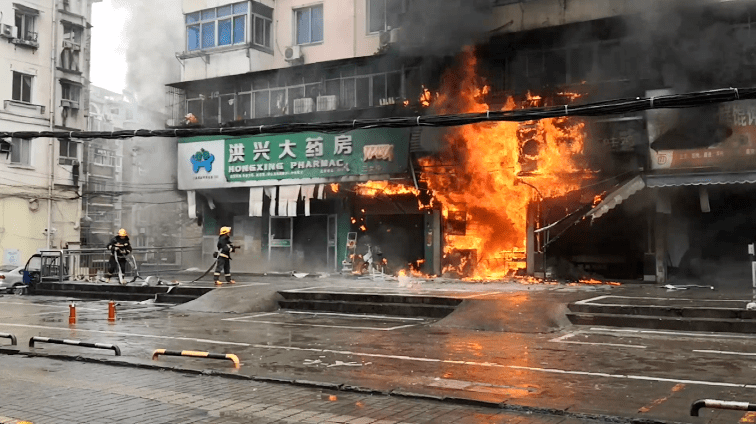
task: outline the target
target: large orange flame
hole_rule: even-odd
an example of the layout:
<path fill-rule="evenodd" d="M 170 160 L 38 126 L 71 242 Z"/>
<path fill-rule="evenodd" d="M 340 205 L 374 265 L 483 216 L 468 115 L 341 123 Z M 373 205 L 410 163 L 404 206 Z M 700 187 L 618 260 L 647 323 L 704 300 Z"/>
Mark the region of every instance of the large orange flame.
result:
<path fill-rule="evenodd" d="M 526 212 L 530 201 L 539 202 L 542 198 L 562 195 L 579 187 L 583 170 L 577 160 L 583 148 L 583 123 L 571 118 L 556 118 L 521 123 L 505 122 L 477 124 L 457 127 L 448 131 L 443 149 L 438 155 L 421 160 L 423 179 L 443 206 L 445 216 L 451 211 L 466 211 L 467 221 L 465 235 L 446 235 L 446 252 L 475 250 L 477 258 L 473 279 L 496 279 L 513 274 L 514 269 L 523 268 L 526 231 Z M 441 91 L 434 103 L 436 113 L 461 113 L 484 112 L 490 108 L 481 98 L 489 89 L 480 82 L 476 72 L 476 58 L 472 52 L 467 52 L 464 66 L 447 74 Z M 543 106 L 543 98 L 530 95 L 519 105 L 510 96 L 502 110 L 510 110 L 520 107 Z"/>

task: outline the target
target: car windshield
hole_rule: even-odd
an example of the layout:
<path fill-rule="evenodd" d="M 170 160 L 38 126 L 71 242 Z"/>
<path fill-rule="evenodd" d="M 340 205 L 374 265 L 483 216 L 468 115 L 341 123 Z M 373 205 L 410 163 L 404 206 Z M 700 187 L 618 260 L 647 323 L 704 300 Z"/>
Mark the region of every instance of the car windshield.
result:
<path fill-rule="evenodd" d="M 0 266 L 0 272 L 8 272 L 12 271 L 17 268 L 17 266 L 11 265 L 4 265 Z"/>

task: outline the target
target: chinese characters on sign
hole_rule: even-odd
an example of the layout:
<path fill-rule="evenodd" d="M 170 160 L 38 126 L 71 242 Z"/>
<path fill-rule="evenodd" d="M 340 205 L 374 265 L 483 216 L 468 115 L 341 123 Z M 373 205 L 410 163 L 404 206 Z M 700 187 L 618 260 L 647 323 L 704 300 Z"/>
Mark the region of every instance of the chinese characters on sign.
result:
<path fill-rule="evenodd" d="M 382 129 L 380 130 L 360 130 L 338 135 L 331 134 L 311 133 L 248 137 L 226 141 L 227 148 L 226 181 L 242 181 L 272 179 L 336 177 L 350 175 L 387 174 L 403 172 L 407 169 L 409 138 L 409 129 Z"/>

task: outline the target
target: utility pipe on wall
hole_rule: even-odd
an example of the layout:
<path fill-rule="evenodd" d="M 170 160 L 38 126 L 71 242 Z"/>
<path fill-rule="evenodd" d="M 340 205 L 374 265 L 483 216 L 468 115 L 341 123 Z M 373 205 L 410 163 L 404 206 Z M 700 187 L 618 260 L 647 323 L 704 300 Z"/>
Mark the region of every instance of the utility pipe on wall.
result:
<path fill-rule="evenodd" d="M 57 41 L 57 0 L 53 0 L 52 9 L 52 21 L 51 25 L 52 33 L 51 64 L 50 93 L 50 131 L 55 131 L 55 121 L 56 105 L 55 101 L 56 93 Z M 54 138 L 49 138 L 48 146 L 48 150 L 50 166 L 48 178 L 48 209 L 46 237 L 46 248 L 51 249 L 52 217 L 52 197 L 54 181 Z"/>

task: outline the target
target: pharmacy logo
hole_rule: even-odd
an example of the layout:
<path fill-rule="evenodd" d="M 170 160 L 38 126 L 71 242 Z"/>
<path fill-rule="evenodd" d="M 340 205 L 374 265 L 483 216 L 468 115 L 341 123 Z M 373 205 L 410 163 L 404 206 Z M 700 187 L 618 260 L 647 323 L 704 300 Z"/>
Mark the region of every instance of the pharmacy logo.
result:
<path fill-rule="evenodd" d="M 193 166 L 193 171 L 195 174 L 199 172 L 200 168 L 204 168 L 207 173 L 210 173 L 212 170 L 212 165 L 215 159 L 214 155 L 204 149 L 202 149 L 196 153 L 189 159 Z"/>

